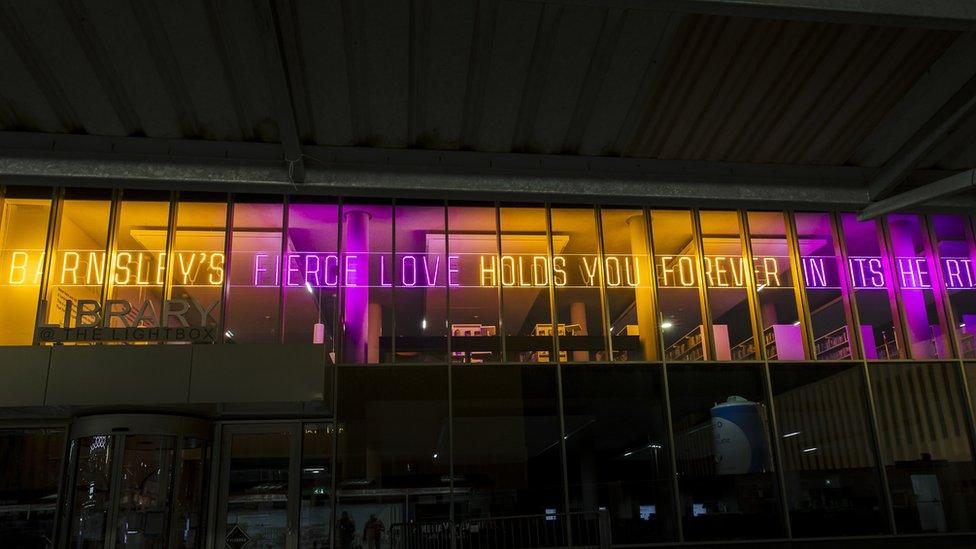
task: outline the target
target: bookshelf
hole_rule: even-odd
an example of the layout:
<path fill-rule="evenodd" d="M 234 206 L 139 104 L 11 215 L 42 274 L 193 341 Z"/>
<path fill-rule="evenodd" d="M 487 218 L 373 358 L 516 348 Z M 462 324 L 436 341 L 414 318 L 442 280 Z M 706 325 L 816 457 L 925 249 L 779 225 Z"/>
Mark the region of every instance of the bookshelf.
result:
<path fill-rule="evenodd" d="M 851 346 L 848 327 L 845 325 L 814 340 L 814 348 L 817 360 L 839 360 L 851 358 Z"/>

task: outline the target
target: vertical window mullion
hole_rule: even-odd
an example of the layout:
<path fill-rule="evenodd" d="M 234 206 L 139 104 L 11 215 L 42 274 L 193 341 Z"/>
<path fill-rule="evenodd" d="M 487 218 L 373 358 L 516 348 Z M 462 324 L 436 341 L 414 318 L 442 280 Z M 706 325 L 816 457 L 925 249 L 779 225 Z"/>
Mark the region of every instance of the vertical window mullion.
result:
<path fill-rule="evenodd" d="M 43 307 L 49 282 L 49 276 L 54 264 L 53 253 L 60 223 L 61 211 L 64 198 L 64 187 L 57 187 L 52 189 L 52 201 L 49 213 L 47 230 L 42 259 L 41 279 L 38 292 L 34 317 L 31 321 L 34 328 L 31 336 L 33 346 L 39 343 L 37 336 L 37 322 L 45 308 Z"/>

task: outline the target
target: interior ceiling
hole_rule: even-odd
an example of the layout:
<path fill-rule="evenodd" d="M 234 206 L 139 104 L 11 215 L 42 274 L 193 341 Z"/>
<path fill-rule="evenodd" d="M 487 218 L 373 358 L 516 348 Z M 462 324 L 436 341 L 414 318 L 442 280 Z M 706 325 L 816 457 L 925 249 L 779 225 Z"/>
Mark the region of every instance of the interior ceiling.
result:
<path fill-rule="evenodd" d="M 974 25 L 911 24 L 871 26 L 860 16 L 854 23 L 819 21 L 785 12 L 776 19 L 681 11 L 654 11 L 652 2 L 537 0 L 267 0 L 135 1 L 34 0 L 0 4 L 0 130 L 8 147 L 18 132 L 33 136 L 20 147 L 51 148 L 51 141 L 36 141 L 36 134 L 169 139 L 188 144 L 183 149 L 170 143 L 164 154 L 175 155 L 202 141 L 285 144 L 274 156 L 288 158 L 289 139 L 305 146 L 511 153 L 771 165 L 879 168 L 897 160 L 911 140 L 933 123 L 976 74 Z M 912 164 L 914 170 L 954 171 L 976 167 L 976 116 L 969 110 Z M 305 162 L 317 162 L 315 149 L 305 149 Z"/>

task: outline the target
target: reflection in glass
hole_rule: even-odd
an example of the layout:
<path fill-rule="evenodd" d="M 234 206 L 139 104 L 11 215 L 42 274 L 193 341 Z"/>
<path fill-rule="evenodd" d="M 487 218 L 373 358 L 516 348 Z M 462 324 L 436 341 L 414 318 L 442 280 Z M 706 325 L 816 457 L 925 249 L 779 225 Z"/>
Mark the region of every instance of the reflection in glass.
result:
<path fill-rule="evenodd" d="M 853 340 L 849 327 L 853 325 L 845 292 L 844 276 L 845 272 L 837 246 L 830 214 L 826 213 L 794 213 L 800 259 L 801 274 L 809 312 L 814 340 L 812 354 L 819 360 L 843 360 L 855 357 Z"/>
<path fill-rule="evenodd" d="M 396 251 L 393 269 L 393 280 L 396 287 L 396 362 L 445 362 L 447 350 L 447 287 L 450 265 L 446 252 L 445 226 L 445 212 L 443 204 L 428 205 L 398 202 L 396 209 Z"/>
<path fill-rule="evenodd" d="M 0 538 L 5 546 L 48 548 L 53 547 L 55 516 L 58 495 L 59 475 L 63 449 L 64 431 L 55 429 L 0 429 Z"/>
<path fill-rule="evenodd" d="M 785 484 L 794 537 L 813 537 L 886 534 L 887 526 L 881 498 L 882 488 L 874 454 L 862 372 L 858 366 L 830 364 L 778 364 L 770 367 L 775 408 L 777 416 Z"/>
<path fill-rule="evenodd" d="M 806 344 L 802 322 L 798 315 L 798 308 L 791 265 L 791 253 L 787 237 L 785 214 L 780 212 L 747 212 L 747 219 L 754 269 L 765 356 L 767 360 L 804 360 Z"/>
<path fill-rule="evenodd" d="M 285 546 L 288 529 L 288 499 L 290 436 L 288 432 L 267 433 L 236 433 L 229 435 L 229 458 L 228 478 L 226 518 L 224 532 L 229 533 L 238 525 L 250 539 L 248 549 L 273 549 Z"/>
<path fill-rule="evenodd" d="M 443 541 L 449 539 L 451 442 L 449 424 L 447 366 L 416 365 L 409 368 L 379 367 L 367 368 L 341 367 L 338 371 L 340 390 L 338 408 L 340 412 L 336 481 L 338 493 L 336 535 L 339 547 L 354 547 L 364 539 L 378 539 L 382 547 L 413 545 L 402 540 L 416 538 L 419 528 Z"/>
<path fill-rule="evenodd" d="M 233 229 L 231 235 L 231 246 L 227 287 L 225 291 L 227 296 L 224 341 L 230 343 L 279 342 L 279 309 L 281 276 L 280 259 L 282 242 L 283 205 L 279 202 L 264 203 L 247 201 L 251 197 L 239 197 L 233 205 Z"/>
<path fill-rule="evenodd" d="M 288 226 L 286 232 L 286 250 L 283 279 L 284 284 L 283 331 L 285 342 L 323 344 L 326 353 L 335 353 L 335 328 L 340 273 L 338 231 L 339 205 L 331 203 L 301 202 L 292 201 L 288 207 Z"/>
<path fill-rule="evenodd" d="M 598 238 L 595 213 L 592 208 L 552 208 L 551 213 L 553 242 L 559 242 L 563 250 L 555 255 L 552 261 L 552 278 L 554 287 L 560 356 L 571 362 L 608 361 L 604 335 L 604 314 L 601 290 L 604 271 L 598 251 Z M 629 261 L 621 262 L 619 257 L 611 256 L 608 260 L 610 269 L 607 273 L 607 280 L 618 286 L 636 282 L 636 274 Z"/>
<path fill-rule="evenodd" d="M 895 285 L 899 290 L 900 304 L 904 316 L 905 334 L 913 358 L 917 359 L 950 357 L 951 351 L 948 342 L 948 331 L 945 323 L 941 290 L 937 285 L 938 275 L 937 266 L 929 244 L 928 233 L 920 216 L 912 214 L 892 214 L 887 217 L 887 227 L 890 238 Z"/>
<path fill-rule="evenodd" d="M 490 267 L 498 263 L 498 238 L 496 228 L 496 211 L 494 207 L 451 203 L 448 208 L 449 252 L 448 264 L 451 344 L 452 354 L 451 361 L 457 363 L 474 363 L 497 362 L 501 360 L 501 343 L 499 320 L 499 282 L 496 270 Z"/>
<path fill-rule="evenodd" d="M 553 332 L 550 305 L 550 276 L 551 268 L 546 213 L 543 208 L 518 207 L 502 207 L 500 213 L 501 247 L 501 265 L 488 264 L 484 276 L 496 278 L 502 286 L 503 322 L 506 340 L 507 360 L 511 362 L 555 362 L 552 356 L 553 346 Z M 552 237 L 553 254 L 562 254 L 569 240 L 565 235 Z M 566 352 L 560 352 L 560 361 L 566 361 Z M 565 331 L 567 326 L 558 326 L 557 330 Z"/>
<path fill-rule="evenodd" d="M 46 322 L 66 327 L 77 325 L 78 313 L 82 300 L 97 303 L 102 302 L 102 289 L 105 278 L 106 252 L 111 204 L 106 192 L 93 195 L 65 198 L 60 205 L 57 231 L 50 253 L 54 255 L 48 278 L 46 301 Z M 90 324 L 100 324 L 100 317 L 86 316 L 81 318 L 82 322 Z M 86 309 L 92 310 L 91 305 L 86 305 Z"/>
<path fill-rule="evenodd" d="M 51 199 L 11 197 L 9 193 L 3 201 L 3 210 L 0 214 L 0 301 L 3 305 L 0 309 L 0 345 L 28 345 L 32 343 L 34 324 L 32 320 L 36 318 L 45 247 L 51 204 Z"/>
<path fill-rule="evenodd" d="M 179 479 L 175 488 L 174 507 L 174 532 L 173 543 L 175 547 L 188 549 L 203 547 L 205 543 L 206 523 L 205 513 L 207 506 L 210 450 L 208 441 L 192 437 L 185 437 L 180 458 L 181 462 Z"/>
<path fill-rule="evenodd" d="M 701 234 L 704 259 L 704 276 L 712 324 L 713 343 L 715 356 L 710 358 L 720 360 L 752 360 L 758 358 L 748 291 L 748 267 L 743 255 L 743 245 L 738 213 L 734 211 L 701 211 L 700 216 Z M 757 264 L 756 277 L 766 272 Z M 756 281 L 761 286 L 765 286 L 765 278 Z"/>
<path fill-rule="evenodd" d="M 184 317 L 189 325 L 216 328 L 220 326 L 222 291 L 225 275 L 225 234 L 227 206 L 224 201 L 216 202 L 217 196 L 196 196 L 190 194 L 182 197 L 178 205 L 175 232 L 173 236 L 173 254 L 169 276 L 170 286 L 168 299 L 183 300 L 188 307 Z M 176 318 L 171 318 L 169 326 L 180 327 Z"/>
<path fill-rule="evenodd" d="M 672 365 L 668 366 L 680 493 L 682 505 L 681 514 L 686 540 L 727 539 L 753 539 L 779 537 L 783 532 L 773 467 L 767 407 L 764 395 L 761 368 L 756 365 Z"/>
<path fill-rule="evenodd" d="M 560 428 L 556 372 L 548 367 L 530 366 L 487 366 L 476 368 L 455 369 L 452 373 L 454 429 L 455 521 L 529 515 L 538 530 L 538 517 L 544 517 L 548 510 L 563 512 L 562 473 L 560 450 Z M 480 539 L 473 533 L 468 545 L 477 546 Z M 514 523 L 498 526 L 512 528 Z"/>
<path fill-rule="evenodd" d="M 162 549 L 169 546 L 167 542 L 175 460 L 175 437 L 164 436 L 126 435 L 119 491 L 118 510 L 115 528 L 116 546 Z"/>
<path fill-rule="evenodd" d="M 875 397 L 883 458 L 892 498 L 898 533 L 923 533 L 969 531 L 973 529 L 976 510 L 971 488 L 976 481 L 964 403 L 955 364 L 908 364 L 873 364 L 870 369 Z"/>
<path fill-rule="evenodd" d="M 112 327 L 149 327 L 158 325 L 162 308 L 163 292 L 167 263 L 165 255 L 169 217 L 169 202 L 164 200 L 164 196 L 153 193 L 122 200 L 119 209 L 115 238 L 115 248 L 109 270 L 108 299 L 126 301 L 130 306 L 128 310 L 119 311 L 119 316 L 113 316 L 105 322 Z"/>
<path fill-rule="evenodd" d="M 112 484 L 113 436 L 84 437 L 74 441 L 76 460 L 75 481 L 72 487 L 71 510 L 71 518 L 69 524 L 69 546 L 80 548 L 91 548 L 103 546 L 105 539 L 110 501 L 110 488 Z"/>
<path fill-rule="evenodd" d="M 675 210 L 652 210 L 651 217 L 654 253 L 654 267 L 658 290 L 658 314 L 665 359 L 669 361 L 698 361 L 712 358 L 703 327 L 698 264 L 698 252 L 693 236 L 691 212 Z"/>
<path fill-rule="evenodd" d="M 652 279 L 653 271 L 651 264 L 648 230 L 643 211 L 638 209 L 619 209 L 603 208 L 601 212 L 603 249 L 606 277 L 604 283 L 608 315 L 608 328 L 611 332 L 610 344 L 614 361 L 658 360 L 658 326 Z"/>
<path fill-rule="evenodd" d="M 951 309 L 953 325 L 956 334 L 959 355 L 964 358 L 976 358 L 976 343 L 973 338 L 976 334 L 976 261 L 976 255 L 970 223 L 967 217 L 956 215 L 931 215 L 930 221 L 941 272 L 941 278 Z"/>
<path fill-rule="evenodd" d="M 891 278 L 884 243 L 875 220 L 860 222 L 854 213 L 841 213 L 840 217 L 843 235 L 840 241 L 844 243 L 848 261 L 847 270 L 860 323 L 860 333 L 865 359 L 903 358 L 904 354 L 900 332 L 895 323 L 898 317 L 895 293 L 891 284 Z"/>
<path fill-rule="evenodd" d="M 328 547 L 331 533 L 332 494 L 331 489 L 333 432 L 333 425 L 330 423 L 304 424 L 303 433 L 301 477 L 300 544 L 302 548 Z"/>
<path fill-rule="evenodd" d="M 604 509 L 610 515 L 613 543 L 630 544 L 666 541 L 675 538 L 673 501 L 663 393 L 659 367 L 629 365 L 591 366 L 576 365 L 564 368 L 562 374 L 565 418 L 570 511 L 595 514 Z"/>

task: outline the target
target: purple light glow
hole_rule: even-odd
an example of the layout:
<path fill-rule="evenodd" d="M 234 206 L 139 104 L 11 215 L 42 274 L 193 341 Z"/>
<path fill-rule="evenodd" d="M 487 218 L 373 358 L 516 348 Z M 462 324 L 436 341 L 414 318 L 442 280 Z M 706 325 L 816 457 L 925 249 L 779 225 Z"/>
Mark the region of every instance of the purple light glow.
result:
<path fill-rule="evenodd" d="M 277 287 L 283 283 L 287 287 L 310 286 L 314 288 L 336 288 L 341 284 L 346 287 L 392 287 L 395 283 L 397 287 L 415 288 L 443 287 L 445 271 L 452 287 L 459 287 L 459 256 L 453 255 L 447 257 L 446 270 L 442 256 L 421 254 L 397 254 L 396 261 L 391 261 L 387 254 L 345 253 L 340 262 L 340 254 L 330 253 L 297 252 L 284 254 L 284 268 L 279 259 L 281 254 L 270 252 L 258 252 L 254 254 L 252 279 L 254 287 Z M 377 266 L 377 279 L 369 280 L 370 264 L 371 260 Z"/>
<path fill-rule="evenodd" d="M 881 289 L 886 288 L 887 284 L 886 278 L 884 272 L 884 265 L 881 257 L 849 257 L 849 270 L 853 289 Z"/>

